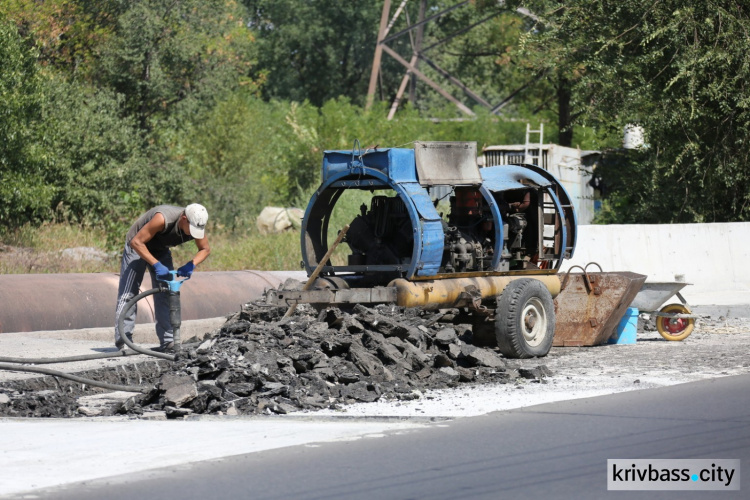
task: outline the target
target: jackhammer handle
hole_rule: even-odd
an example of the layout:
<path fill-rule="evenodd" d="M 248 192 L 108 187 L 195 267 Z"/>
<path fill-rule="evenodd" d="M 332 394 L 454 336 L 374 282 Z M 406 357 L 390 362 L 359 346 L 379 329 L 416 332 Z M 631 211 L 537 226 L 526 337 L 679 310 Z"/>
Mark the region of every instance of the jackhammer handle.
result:
<path fill-rule="evenodd" d="M 188 276 L 178 276 L 178 270 L 169 270 L 170 279 L 161 279 L 157 276 L 156 280 L 165 283 L 170 283 L 175 282 L 180 283 L 188 280 L 191 278 Z"/>
<path fill-rule="evenodd" d="M 310 289 L 325 265 L 328 261 L 332 254 L 343 239 L 350 227 L 348 224 L 342 228 L 334 242 L 320 261 L 304 286 L 302 290 L 305 291 Z M 297 305 L 296 303 L 291 305 L 285 314 L 284 318 L 291 316 L 296 309 Z"/>

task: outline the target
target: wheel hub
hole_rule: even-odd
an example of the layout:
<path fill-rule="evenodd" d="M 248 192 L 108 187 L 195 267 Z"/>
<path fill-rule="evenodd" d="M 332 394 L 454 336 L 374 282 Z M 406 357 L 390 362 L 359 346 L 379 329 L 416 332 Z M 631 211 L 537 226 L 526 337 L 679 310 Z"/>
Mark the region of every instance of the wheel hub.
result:
<path fill-rule="evenodd" d="M 547 319 L 542 302 L 538 298 L 533 298 L 527 302 L 524 308 L 522 318 L 522 327 L 524 338 L 529 345 L 534 346 L 541 344 L 545 337 L 547 326 Z"/>
<path fill-rule="evenodd" d="M 665 328 L 668 332 L 673 334 L 683 332 L 688 325 L 688 321 L 682 318 L 665 318 L 663 324 Z"/>

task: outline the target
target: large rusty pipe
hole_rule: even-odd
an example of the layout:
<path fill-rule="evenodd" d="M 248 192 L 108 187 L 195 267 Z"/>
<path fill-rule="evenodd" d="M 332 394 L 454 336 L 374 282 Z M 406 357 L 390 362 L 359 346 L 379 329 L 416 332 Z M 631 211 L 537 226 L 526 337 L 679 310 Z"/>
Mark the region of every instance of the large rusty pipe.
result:
<path fill-rule="evenodd" d="M 24 332 L 48 330 L 62 330 L 103 327 L 114 327 L 116 301 L 119 276 L 113 273 L 100 273 L 72 274 L 22 274 L 0 275 L 0 332 Z M 238 311 L 242 304 L 260 298 L 266 288 L 274 288 L 289 278 L 300 280 L 306 279 L 306 273 L 299 271 L 248 271 L 196 272 L 181 291 L 182 321 L 219 317 Z M 139 302 L 137 319 L 138 323 L 154 323 L 153 306 L 150 297 Z M 153 288 L 147 272 L 141 287 L 143 291 Z"/>
<path fill-rule="evenodd" d="M 482 300 L 498 296 L 511 281 L 524 278 L 535 279 L 543 283 L 554 299 L 561 291 L 561 283 L 557 274 L 551 275 L 519 276 L 502 276 L 451 278 L 438 280 L 413 282 L 402 279 L 393 280 L 389 285 L 397 288 L 397 305 L 405 307 L 444 308 L 455 307 L 465 301 L 464 292 L 470 287 L 475 287 L 481 295 Z"/>

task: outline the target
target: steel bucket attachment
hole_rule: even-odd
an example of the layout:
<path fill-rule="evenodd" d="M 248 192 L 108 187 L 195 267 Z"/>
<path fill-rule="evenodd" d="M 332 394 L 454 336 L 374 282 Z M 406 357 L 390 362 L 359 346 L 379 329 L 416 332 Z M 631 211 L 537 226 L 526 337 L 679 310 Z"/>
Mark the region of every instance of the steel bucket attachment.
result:
<path fill-rule="evenodd" d="M 612 334 L 645 281 L 647 276 L 631 272 L 622 272 L 574 273 L 568 272 L 562 279 L 562 290 L 555 300 L 556 327 L 553 346 L 591 346 L 605 343 Z"/>

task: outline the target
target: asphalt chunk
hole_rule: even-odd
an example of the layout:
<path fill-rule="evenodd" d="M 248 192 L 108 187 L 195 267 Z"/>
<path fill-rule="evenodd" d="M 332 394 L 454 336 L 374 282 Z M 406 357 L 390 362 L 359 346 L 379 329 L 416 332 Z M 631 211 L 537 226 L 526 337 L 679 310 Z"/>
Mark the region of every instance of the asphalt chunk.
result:
<path fill-rule="evenodd" d="M 76 399 L 103 390 L 49 377 L 5 383 L 0 389 L 5 396 L 0 407 L 0 416 L 67 417 L 122 414 L 136 416 L 162 411 L 169 419 L 199 414 L 234 415 L 285 414 L 297 411 L 339 407 L 349 403 L 412 399 L 426 390 L 454 387 L 463 383 L 510 383 L 515 379 L 505 373 L 505 360 L 494 348 L 471 345 L 470 329 L 438 322 L 434 313 L 396 307 L 391 305 L 370 307 L 359 305 L 347 311 L 332 307 L 320 311 L 301 305 L 291 317 L 284 318 L 285 308 L 263 306 L 257 302 L 245 304 L 220 327 L 191 348 L 183 349 L 179 361 L 142 361 L 91 374 L 98 379 L 133 381 L 137 374 L 139 384 L 154 387 L 149 393 L 128 397 L 125 401 L 92 411 Z M 535 368 L 516 375 L 524 378 L 550 376 L 550 370 Z"/>

